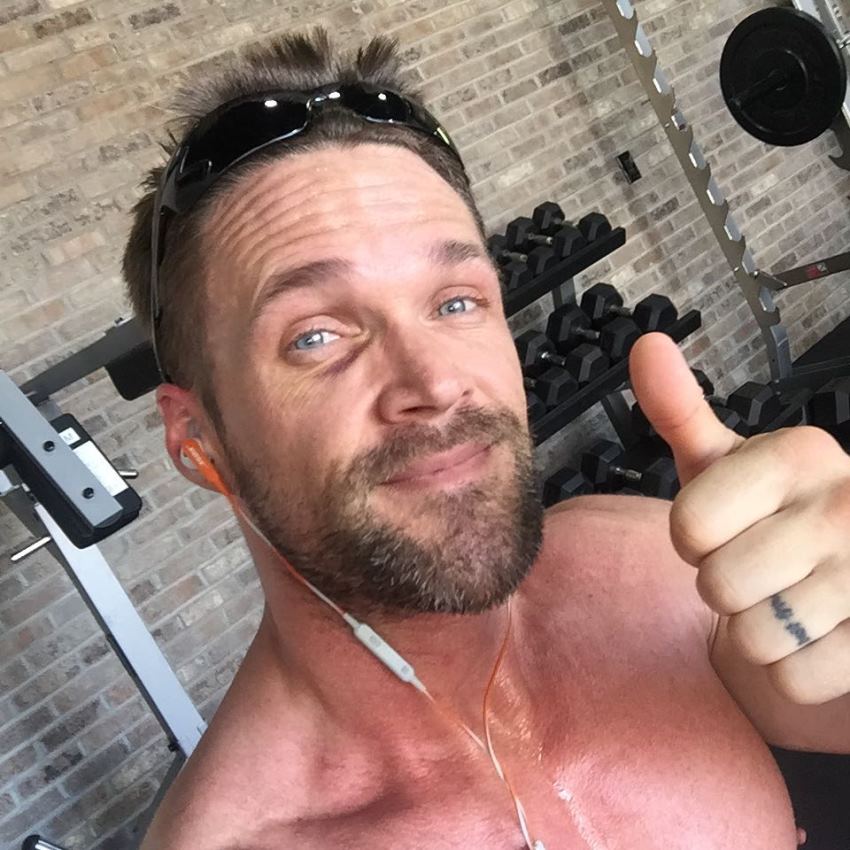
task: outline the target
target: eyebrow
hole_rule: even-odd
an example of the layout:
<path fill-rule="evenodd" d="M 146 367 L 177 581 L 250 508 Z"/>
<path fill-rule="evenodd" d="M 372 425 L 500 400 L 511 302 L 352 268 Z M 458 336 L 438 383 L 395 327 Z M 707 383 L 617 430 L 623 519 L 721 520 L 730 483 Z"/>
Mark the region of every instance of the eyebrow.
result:
<path fill-rule="evenodd" d="M 325 285 L 331 280 L 343 278 L 353 273 L 353 263 L 340 258 L 330 258 L 310 262 L 294 268 L 273 274 L 263 285 L 251 309 L 248 326 L 250 334 L 270 306 L 282 296 L 302 289 Z M 428 258 L 431 263 L 445 267 L 457 266 L 470 261 L 481 260 L 489 263 L 489 259 L 482 246 L 475 243 L 456 240 L 444 240 L 431 246 L 428 252 Z"/>

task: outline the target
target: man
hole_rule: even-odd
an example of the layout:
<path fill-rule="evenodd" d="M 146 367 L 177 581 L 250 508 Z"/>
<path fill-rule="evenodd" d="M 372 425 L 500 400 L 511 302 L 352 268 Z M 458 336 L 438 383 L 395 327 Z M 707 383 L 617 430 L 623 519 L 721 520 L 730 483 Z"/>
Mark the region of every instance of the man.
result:
<path fill-rule="evenodd" d="M 346 62 L 320 32 L 281 40 L 215 81 L 194 86 L 188 119 L 199 119 L 166 172 L 153 171 L 137 211 L 124 263 L 131 299 L 142 317 L 152 305 L 155 348 L 166 380 L 157 390 L 168 452 L 184 477 L 231 497 L 267 599 L 260 628 L 205 737 L 165 799 L 143 845 L 144 850 L 265 850 L 269 848 L 728 848 L 790 850 L 798 844 L 787 791 L 766 745 L 850 753 L 850 569 L 847 554 L 850 462 L 832 438 L 814 428 L 798 428 L 744 442 L 714 419 L 673 342 L 657 334 L 642 338 L 630 361 L 633 384 L 647 415 L 673 448 L 684 488 L 673 507 L 654 499 L 599 496 L 576 499 L 543 513 L 537 493 L 520 367 L 502 309 L 498 277 L 483 248 L 482 227 L 460 159 L 447 136 L 400 81 L 393 46 L 379 38 Z M 385 640 L 370 653 L 350 632 L 364 622 Z"/>

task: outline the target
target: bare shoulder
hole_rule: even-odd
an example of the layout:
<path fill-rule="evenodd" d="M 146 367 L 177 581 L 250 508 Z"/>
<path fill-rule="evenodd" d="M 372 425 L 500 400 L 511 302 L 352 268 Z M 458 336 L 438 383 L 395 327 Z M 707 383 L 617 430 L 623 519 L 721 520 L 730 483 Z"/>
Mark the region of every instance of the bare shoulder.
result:
<path fill-rule="evenodd" d="M 278 694 L 269 694 L 269 676 L 261 677 L 262 655 L 256 638 L 198 746 L 165 795 L 139 850 L 265 850 L 271 835 L 282 847 L 290 825 L 304 812 L 306 798 L 315 790 L 303 775 L 304 760 L 301 752 L 306 740 L 317 733 L 291 710 L 291 701 Z M 278 708 L 272 720 L 260 707 L 268 702 L 271 695 Z"/>
<path fill-rule="evenodd" d="M 256 746 L 249 753 L 224 722 L 217 727 L 214 721 L 201 743 L 166 794 L 139 850 L 265 850 L 272 834 L 277 847 L 283 846 L 298 815 L 299 794 L 279 794 L 273 802 L 267 798 L 272 785 L 294 787 L 279 771 L 269 770 Z M 269 822 L 269 813 L 274 811 L 274 823 Z M 275 748 L 281 752 L 279 740 Z"/>
<path fill-rule="evenodd" d="M 575 579 L 595 583 L 605 581 L 612 592 L 623 592 L 626 596 L 641 591 L 657 602 L 688 611 L 695 616 L 707 639 L 715 619 L 696 591 L 696 569 L 682 559 L 674 548 L 669 531 L 671 502 L 651 497 L 600 494 L 576 497 L 554 506 L 547 511 L 544 536 L 544 572 L 563 581 Z M 561 566 L 569 563 L 569 570 L 565 573 Z"/>

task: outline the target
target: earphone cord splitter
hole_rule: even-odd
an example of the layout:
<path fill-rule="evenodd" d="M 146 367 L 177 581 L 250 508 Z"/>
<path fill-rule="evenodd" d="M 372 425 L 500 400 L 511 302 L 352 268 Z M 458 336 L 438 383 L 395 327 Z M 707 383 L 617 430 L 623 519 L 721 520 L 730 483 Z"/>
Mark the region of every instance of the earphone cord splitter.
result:
<path fill-rule="evenodd" d="M 496 755 L 490 734 L 488 704 L 489 696 L 508 644 L 511 626 L 511 611 L 510 600 L 507 605 L 507 621 L 504 636 L 486 687 L 482 704 L 482 715 L 485 737 L 484 741 L 458 717 L 440 704 L 416 675 L 413 667 L 367 624 L 359 621 L 341 608 L 336 603 L 305 579 L 271 543 L 250 518 L 238 505 L 234 496 L 222 481 L 217 471 L 207 459 L 202 449 L 192 439 L 183 443 L 186 453 L 206 479 L 227 498 L 233 510 L 241 516 L 283 564 L 293 577 L 336 613 L 351 629 L 354 636 L 361 643 L 401 681 L 412 686 L 430 701 L 437 711 L 444 717 L 460 727 L 484 753 L 488 754 L 496 773 L 507 789 L 514 804 L 520 829 L 528 850 L 546 850 L 542 841 L 531 838 L 524 808 Z"/>

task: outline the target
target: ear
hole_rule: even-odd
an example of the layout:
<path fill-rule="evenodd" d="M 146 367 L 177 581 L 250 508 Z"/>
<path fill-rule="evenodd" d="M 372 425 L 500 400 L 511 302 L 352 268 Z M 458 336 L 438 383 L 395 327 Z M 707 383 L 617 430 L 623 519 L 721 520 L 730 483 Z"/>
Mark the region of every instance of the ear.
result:
<path fill-rule="evenodd" d="M 224 480 L 221 459 L 221 447 L 204 411 L 199 401 L 193 392 L 171 384 L 160 384 L 156 390 L 156 401 L 165 429 L 165 447 L 179 473 L 197 486 L 216 492 L 216 488 L 186 459 L 181 450 L 181 446 L 184 441 L 191 438 L 198 440 Z"/>

